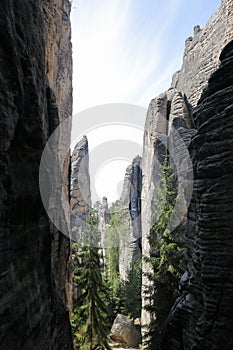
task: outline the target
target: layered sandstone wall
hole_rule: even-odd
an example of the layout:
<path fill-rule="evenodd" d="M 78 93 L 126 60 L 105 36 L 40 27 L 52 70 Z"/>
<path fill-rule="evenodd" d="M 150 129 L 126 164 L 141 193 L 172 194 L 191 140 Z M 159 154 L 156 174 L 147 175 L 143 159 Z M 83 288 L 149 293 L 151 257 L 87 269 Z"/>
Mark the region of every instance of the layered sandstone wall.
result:
<path fill-rule="evenodd" d="M 142 190 L 142 251 L 144 256 L 150 254 L 150 249 L 147 238 L 153 223 L 153 217 L 152 213 L 153 203 L 156 193 L 156 186 L 160 177 L 160 166 L 164 149 L 168 146 L 172 152 L 177 153 L 180 158 L 179 165 L 183 168 L 185 164 L 182 165 L 182 151 L 179 147 L 183 142 L 188 148 L 193 139 L 195 140 L 196 129 L 199 125 L 198 118 L 193 116 L 192 110 L 196 105 L 201 95 L 203 88 L 208 84 L 208 80 L 211 75 L 217 68 L 220 62 L 219 57 L 221 51 L 224 47 L 233 37 L 233 4 L 231 0 L 222 0 L 220 8 L 211 18 L 202 30 L 198 25 L 194 29 L 194 37 L 188 38 L 186 42 L 183 63 L 180 71 L 174 74 L 171 87 L 168 91 L 151 101 L 146 120 L 144 138 L 144 146 L 142 168 L 143 183 Z M 197 259 L 195 251 L 196 243 L 196 239 L 189 240 L 189 234 L 198 235 L 198 230 L 193 233 L 193 227 L 187 227 L 187 242 L 194 243 L 190 245 L 189 257 L 193 259 L 193 267 Z M 142 325 L 148 325 L 150 321 L 150 314 L 142 309 Z M 186 338 L 186 342 L 188 338 L 193 336 L 191 329 L 195 328 L 195 322 L 192 323 L 197 315 L 192 317 L 188 327 L 190 333 Z M 207 189 L 201 185 L 196 191 L 204 197 L 207 197 Z M 172 134 L 171 124 L 179 132 L 181 141 L 177 140 Z M 199 214 L 199 209 L 193 204 L 191 205 L 193 214 L 198 222 Z M 195 315 L 195 309 L 190 301 L 193 295 L 184 302 L 187 306 L 186 313 L 190 306 Z M 190 344 L 186 343 L 186 345 L 180 343 L 173 349 L 191 349 Z M 179 324 L 175 329 L 179 331 L 179 339 L 181 342 L 182 326 L 179 330 L 179 325 L 180 320 L 178 316 L 175 321 Z M 148 272 L 149 266 L 143 262 L 143 271 Z M 142 293 L 143 307 L 146 302 L 143 287 Z M 149 281 L 143 276 L 143 286 L 148 285 Z M 202 253 L 204 251 L 199 251 L 200 260 L 206 259 Z M 208 216 L 213 217 L 213 213 L 206 214 L 205 220 L 203 216 L 203 222 L 207 220 Z M 170 349 L 170 345 L 166 345 L 164 349 Z M 214 343 L 209 342 L 211 350 Z M 185 204 L 185 195 L 183 204 L 187 206 L 189 201 Z M 216 111 L 218 110 L 216 100 L 215 102 Z M 227 79 L 225 74 L 221 80 Z M 220 109 L 223 107 L 219 99 Z M 212 141 L 214 142 L 215 137 L 213 133 Z M 213 206 L 208 208 L 213 211 Z M 185 315 L 187 323 L 188 316 Z M 197 287 L 199 282 L 195 282 Z M 206 158 L 209 155 L 205 153 Z M 225 104 L 224 108 L 228 108 Z M 188 172 L 192 171 L 188 168 Z"/>
<path fill-rule="evenodd" d="M 205 26 L 201 30 L 200 26 L 195 26 L 193 36 L 186 40 L 182 66 L 180 71 L 176 72 L 173 77 L 172 86 L 176 88 L 178 91 L 182 91 L 187 97 L 192 106 L 195 106 L 201 95 L 203 89 L 207 84 L 209 78 L 212 72 L 216 70 L 219 64 L 219 55 L 226 44 L 232 39 L 233 27 L 233 17 L 232 0 L 222 0 L 219 9 L 210 19 Z"/>
<path fill-rule="evenodd" d="M 69 0 L 52 0 L 48 1 L 42 0 L 43 21 L 44 25 L 45 55 L 45 66 L 48 82 L 47 93 L 52 94 L 53 98 L 51 102 L 57 109 L 57 120 L 53 126 L 54 129 L 61 123 L 68 118 L 71 120 L 72 112 L 72 56 L 71 33 L 70 13 L 71 9 L 71 4 Z M 65 302 L 71 310 L 72 304 L 72 278 L 71 247 L 69 239 L 52 226 L 51 228 L 52 234 L 52 263 L 55 276 L 55 280 Z M 63 192 L 68 203 L 69 200 L 69 178 L 70 154 L 68 151 L 63 166 L 61 178 L 63 188 Z M 67 125 L 67 132 L 60 133 L 59 138 L 59 144 L 58 149 L 62 149 L 69 150 L 70 142 L 70 137 L 71 121 Z M 58 193 L 60 191 L 58 183 Z M 66 217 L 66 221 L 70 218 Z M 58 151 L 58 158 L 60 154 Z"/>
<path fill-rule="evenodd" d="M 91 196 L 90 185 L 89 164 L 89 160 L 88 141 L 85 135 L 76 145 L 72 153 L 71 164 L 71 176 L 70 193 L 71 219 L 71 227 L 77 227 L 77 229 L 84 229 L 85 223 L 87 222 L 88 218 L 91 208 Z"/>
<path fill-rule="evenodd" d="M 20 349 L 29 350 L 73 349 L 68 310 L 65 305 L 68 300 L 67 280 L 69 280 L 68 265 L 70 253 L 70 243 L 50 223 L 42 204 L 39 188 L 39 168 L 41 156 L 48 138 L 58 124 L 72 112 L 71 77 L 72 72 L 69 15 L 70 5 L 68 0 L 61 1 L 56 13 L 52 15 L 54 23 L 50 22 L 44 12 L 45 7 L 54 7 L 53 1 L 43 2 L 39 0 L 18 1 L 8 0 L 1 3 L 0 20 L 0 93 L 1 107 L 0 130 L 1 134 L 0 163 L 1 170 L 0 181 L 0 225 L 1 247 L 0 255 L 1 277 L 0 285 L 1 295 L 1 320 L 0 343 L 2 349 L 16 350 Z M 51 61 L 49 50 L 63 63 L 56 66 Z M 61 176 L 67 177 L 68 162 Z M 56 24 L 56 38 L 51 34 L 55 22 Z M 66 18 L 67 27 L 62 23 L 57 18 Z M 50 63 L 54 73 L 50 75 L 47 68 Z M 62 91 L 62 81 L 69 88 Z M 69 139 L 69 128 L 63 137 Z M 70 106 L 62 112 L 63 105 Z"/>
<path fill-rule="evenodd" d="M 232 141 L 233 89 L 233 40 L 224 49 L 220 57 L 221 64 L 218 70 L 212 74 L 207 88 L 203 93 L 194 111 L 194 119 L 197 126 L 197 132 L 189 147 L 193 162 L 194 176 L 194 188 L 192 200 L 188 213 L 188 221 L 186 229 L 186 240 L 188 244 L 188 252 L 189 262 L 188 267 L 181 281 L 182 294 L 174 306 L 171 312 L 161 348 L 175 350 L 179 349 L 214 350 L 220 349 L 229 350 L 233 348 L 232 327 L 232 316 L 233 310 L 232 297 L 233 289 L 232 266 L 233 247 L 232 223 L 233 173 Z"/>
<path fill-rule="evenodd" d="M 136 262 L 140 262 L 141 256 L 141 192 L 142 182 L 141 161 L 142 161 L 141 157 L 137 156 L 129 167 L 127 167 L 123 187 L 123 189 L 119 203 L 119 207 L 122 212 L 121 213 L 122 220 L 121 227 L 119 234 L 119 272 L 122 280 L 127 280 L 130 271 Z"/>

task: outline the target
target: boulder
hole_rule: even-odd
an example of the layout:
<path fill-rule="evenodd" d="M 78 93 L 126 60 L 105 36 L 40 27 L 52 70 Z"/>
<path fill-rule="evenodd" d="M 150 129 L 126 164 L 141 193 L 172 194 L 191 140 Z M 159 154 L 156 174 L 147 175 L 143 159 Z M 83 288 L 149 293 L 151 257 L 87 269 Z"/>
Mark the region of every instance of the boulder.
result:
<path fill-rule="evenodd" d="M 129 347 L 136 347 L 138 343 L 138 333 L 135 327 L 133 319 L 130 319 L 123 315 L 119 314 L 118 314 L 113 324 L 111 331 L 110 337 L 112 340 L 122 344 L 123 345 Z"/>

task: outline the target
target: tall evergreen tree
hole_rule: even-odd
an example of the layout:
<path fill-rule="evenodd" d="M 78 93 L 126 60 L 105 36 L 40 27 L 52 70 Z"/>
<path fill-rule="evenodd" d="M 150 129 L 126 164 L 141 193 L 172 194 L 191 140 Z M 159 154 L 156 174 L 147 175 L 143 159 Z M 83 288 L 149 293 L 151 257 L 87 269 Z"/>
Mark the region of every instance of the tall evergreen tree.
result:
<path fill-rule="evenodd" d="M 167 228 L 168 223 L 172 213 L 177 198 L 176 196 L 177 190 L 173 179 L 173 175 L 169 164 L 168 157 L 166 157 L 162 166 L 162 174 L 157 194 L 154 211 L 155 222 L 152 226 L 151 230 L 151 234 L 148 238 L 151 248 L 150 257 L 144 257 L 145 261 L 151 265 L 152 269 L 152 273 L 145 274 L 151 282 L 146 291 L 147 298 L 149 302 L 145 308 L 149 311 L 152 317 L 152 321 L 149 326 L 148 339 L 146 346 L 149 349 L 154 350 L 158 349 L 163 328 L 172 306 L 178 294 L 179 280 L 185 268 L 184 248 L 181 247 L 178 237 L 182 228 L 172 232 Z"/>
<path fill-rule="evenodd" d="M 84 247 L 81 247 L 79 259 L 78 274 L 75 276 L 76 282 L 80 290 L 80 294 L 74 306 L 74 309 L 72 317 L 72 323 L 75 339 L 76 337 L 77 348 L 89 344 L 89 349 L 91 350 L 95 348 L 97 344 L 102 345 L 105 349 L 109 349 L 108 340 L 109 326 L 108 321 L 109 317 L 108 298 L 108 291 L 102 277 L 102 267 L 100 263 L 99 250 L 96 246 L 96 235 L 98 234 L 97 225 L 97 217 L 95 212 L 92 212 L 90 216 L 90 230 L 86 234 L 88 238 L 87 240 L 88 244 Z"/>
<path fill-rule="evenodd" d="M 116 295 L 119 299 L 118 306 L 118 312 L 122 313 L 130 317 L 135 319 L 140 318 L 141 314 L 141 304 L 142 302 L 141 297 L 141 293 L 142 273 L 141 262 L 136 262 L 132 268 L 128 273 L 127 279 L 124 281 L 120 281 L 118 289 Z"/>
<path fill-rule="evenodd" d="M 106 253 L 106 277 L 108 281 L 111 285 L 112 292 L 115 293 L 118 287 L 120 278 L 119 275 L 119 235 L 122 229 L 122 218 L 123 214 L 120 208 L 117 200 L 110 208 L 110 221 L 108 227 L 106 227 L 105 235 Z"/>

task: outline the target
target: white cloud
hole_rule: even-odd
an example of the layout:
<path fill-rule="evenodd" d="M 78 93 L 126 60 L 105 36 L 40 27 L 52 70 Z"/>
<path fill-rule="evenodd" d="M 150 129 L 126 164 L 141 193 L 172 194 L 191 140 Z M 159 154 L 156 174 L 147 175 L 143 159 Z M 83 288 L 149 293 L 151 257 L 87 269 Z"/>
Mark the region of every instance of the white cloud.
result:
<path fill-rule="evenodd" d="M 121 102 L 147 106 L 152 98 L 166 88 L 173 72 L 172 56 L 165 57 L 167 43 L 166 39 L 182 0 L 170 0 L 168 5 L 157 0 L 147 0 L 123 0 L 78 0 L 73 4 L 77 8 L 73 9 L 72 18 L 74 73 L 74 113 L 97 105 L 115 102 Z M 93 201 L 106 194 L 112 202 L 119 196 L 119 185 L 123 179 L 126 165 L 130 163 L 130 159 L 117 159 L 113 158 L 96 169 L 91 150 L 96 148 L 97 143 L 103 143 L 116 138 L 116 127 L 112 132 L 110 126 L 107 131 L 101 128 L 99 134 L 93 133 L 89 135 L 91 184 L 96 189 L 92 191 Z M 126 130 L 127 136 L 121 129 L 118 134 L 125 140 L 132 134 Z M 141 146 L 142 144 L 142 135 L 135 135 Z M 132 158 L 139 153 L 135 148 L 135 153 Z"/>
<path fill-rule="evenodd" d="M 141 0 L 130 0 L 126 1 L 108 0 L 99 1 L 95 0 L 78 0 L 72 15 L 74 63 L 74 112 L 99 104 L 115 102 L 126 102 L 138 104 L 138 100 L 151 83 L 151 78 L 153 77 L 153 85 L 156 80 L 161 80 L 161 67 L 165 45 L 164 36 L 171 26 L 181 0 L 170 0 L 168 8 L 167 4 L 162 5 L 158 1 L 146 3 Z M 139 13 L 139 7 L 144 3 L 144 11 Z M 146 99 L 150 99 L 154 96 L 145 96 Z"/>

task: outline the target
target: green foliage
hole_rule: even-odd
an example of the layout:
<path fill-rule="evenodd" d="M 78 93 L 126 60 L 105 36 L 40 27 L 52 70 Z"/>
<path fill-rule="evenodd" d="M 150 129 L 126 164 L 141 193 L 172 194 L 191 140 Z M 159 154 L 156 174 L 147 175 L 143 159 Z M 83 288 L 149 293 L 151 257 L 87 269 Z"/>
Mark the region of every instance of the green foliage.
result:
<path fill-rule="evenodd" d="M 99 252 L 97 247 L 93 247 L 91 243 L 93 242 L 97 233 L 97 226 L 98 222 L 96 214 L 94 210 L 90 215 L 90 232 L 88 232 L 90 244 L 84 247 L 80 247 L 78 267 L 75 276 L 76 282 L 80 291 L 80 295 L 75 303 L 73 313 L 71 317 L 71 321 L 74 337 L 74 344 L 77 350 L 78 349 L 88 344 L 90 350 L 97 344 L 102 345 L 104 348 L 109 349 L 108 343 L 109 323 L 109 315 L 110 311 L 108 305 L 108 291 L 102 277 L 102 267 L 100 263 Z"/>
<path fill-rule="evenodd" d="M 159 188 L 157 193 L 157 197 L 154 208 L 154 214 L 155 222 L 152 226 L 151 230 L 151 234 L 148 238 L 151 249 L 150 257 L 144 257 L 145 261 L 151 265 L 153 272 L 145 274 L 152 284 L 146 290 L 147 298 L 149 302 L 145 309 L 151 313 L 152 319 L 149 329 L 148 338 L 150 342 L 146 345 L 150 349 L 158 349 L 158 347 L 163 328 L 169 314 L 171 308 L 178 294 L 179 280 L 185 269 L 184 249 L 180 245 L 177 239 L 180 233 L 178 228 L 177 232 L 170 232 L 167 226 L 176 201 L 176 186 L 174 186 L 173 176 L 168 161 L 166 156 L 162 170 L 162 174 Z"/>
<path fill-rule="evenodd" d="M 119 235 L 122 229 L 122 222 L 123 212 L 119 208 L 117 201 L 116 203 L 113 203 L 110 209 L 110 221 L 109 226 L 105 229 L 106 263 L 106 277 L 108 281 L 112 287 L 112 292 L 115 294 L 118 287 L 120 278 L 119 275 Z"/>
<path fill-rule="evenodd" d="M 119 273 L 119 235 L 124 236 L 125 231 L 127 230 L 124 211 L 121 209 L 118 202 L 112 204 L 110 211 L 110 225 L 106 229 L 105 233 L 107 245 L 106 256 L 106 270 L 105 277 L 110 289 L 110 303 L 115 315 L 121 313 L 133 318 L 139 318 L 141 315 L 141 285 L 142 275 L 141 262 L 138 262 L 129 273 L 126 281 L 121 281 Z"/>
<path fill-rule="evenodd" d="M 141 263 L 137 263 L 129 273 L 126 281 L 120 281 L 116 296 L 118 299 L 118 312 L 119 312 L 128 316 L 131 318 L 141 318 L 141 290 L 142 276 L 142 272 Z"/>

